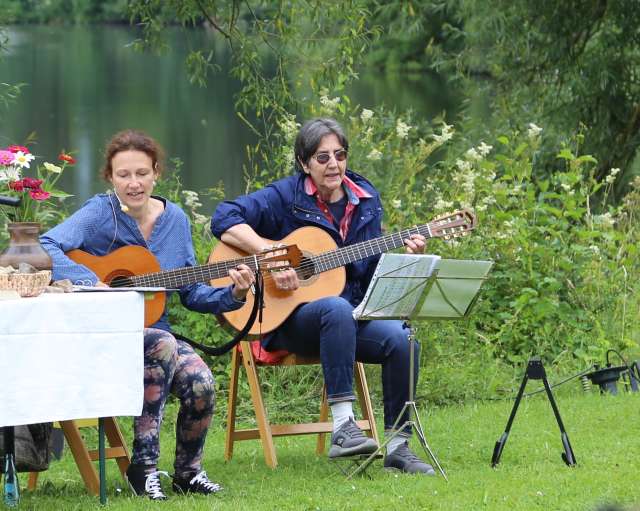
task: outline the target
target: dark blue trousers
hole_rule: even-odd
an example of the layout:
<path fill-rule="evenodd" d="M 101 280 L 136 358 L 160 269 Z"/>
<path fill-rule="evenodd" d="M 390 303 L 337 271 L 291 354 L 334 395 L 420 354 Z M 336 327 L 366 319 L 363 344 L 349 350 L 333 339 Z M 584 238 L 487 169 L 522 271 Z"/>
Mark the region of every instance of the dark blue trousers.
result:
<path fill-rule="evenodd" d="M 352 316 L 353 306 L 343 298 L 328 297 L 300 306 L 279 328 L 268 348 L 283 348 L 295 354 L 320 357 L 330 405 L 342 401 L 355 400 L 353 389 L 353 371 L 354 361 L 381 364 L 384 408 L 384 423 L 386 431 L 392 427 L 405 402 L 409 399 L 409 331 L 400 320 L 355 321 Z M 415 354 L 415 384 L 418 378 L 419 345 L 414 340 Z M 400 423 L 407 419 L 406 412 Z M 407 434 L 412 431 L 407 427 Z"/>

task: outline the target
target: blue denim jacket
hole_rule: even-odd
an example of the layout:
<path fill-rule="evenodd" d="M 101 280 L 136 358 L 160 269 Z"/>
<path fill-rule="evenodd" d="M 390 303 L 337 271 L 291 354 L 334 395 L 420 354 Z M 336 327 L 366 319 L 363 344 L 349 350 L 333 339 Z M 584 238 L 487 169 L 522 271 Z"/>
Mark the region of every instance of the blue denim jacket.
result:
<path fill-rule="evenodd" d="M 296 229 L 305 226 L 316 226 L 328 232 L 339 247 L 371 239 L 382 235 L 381 225 L 383 210 L 379 195 L 371 183 L 363 177 L 349 170 L 346 175 L 370 194 L 370 198 L 349 198 L 357 204 L 346 240 L 342 240 L 336 227 L 328 221 L 317 206 L 315 197 L 308 195 L 304 189 L 305 175 L 300 172 L 270 184 L 262 189 L 231 201 L 223 201 L 217 208 L 212 218 L 211 227 L 213 234 L 218 238 L 232 226 L 243 223 L 250 225 L 259 235 L 267 239 L 280 240 Z M 355 306 L 362 300 L 377 263 L 379 256 L 374 256 L 346 265 L 347 281 L 342 296 Z"/>
<path fill-rule="evenodd" d="M 90 199 L 77 211 L 60 224 L 42 235 L 39 240 L 53 260 L 53 280 L 69 279 L 75 284 L 94 285 L 99 279 L 88 267 L 75 263 L 64 254 L 73 249 L 80 249 L 93 255 L 103 256 L 123 246 L 138 245 L 148 249 L 157 259 L 162 270 L 167 270 L 196 265 L 188 216 L 176 205 L 164 198 L 156 197 L 165 203 L 165 211 L 157 218 L 150 239 L 145 241 L 134 219 L 122 211 L 116 198 L 109 194 L 99 194 Z M 205 284 L 193 284 L 179 289 L 180 298 L 184 306 L 193 311 L 217 314 L 237 309 L 242 306 L 243 302 L 236 301 L 231 292 L 231 286 L 224 288 L 214 288 Z M 151 327 L 169 330 L 166 309 L 162 318 Z"/>

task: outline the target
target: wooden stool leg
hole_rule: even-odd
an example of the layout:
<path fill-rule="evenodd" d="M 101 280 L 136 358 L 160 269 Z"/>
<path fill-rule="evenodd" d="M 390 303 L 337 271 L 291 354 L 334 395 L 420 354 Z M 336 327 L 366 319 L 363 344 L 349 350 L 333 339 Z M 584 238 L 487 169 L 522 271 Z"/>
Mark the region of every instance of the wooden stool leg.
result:
<path fill-rule="evenodd" d="M 357 362 L 355 365 L 355 381 L 360 405 L 364 420 L 368 421 L 370 426 L 370 435 L 378 444 L 379 442 L 377 428 L 374 417 L 370 396 L 366 379 L 366 375 L 363 363 Z"/>
<path fill-rule="evenodd" d="M 329 410 L 327 395 L 326 385 L 323 385 L 322 397 L 320 411 L 320 415 L 319 422 L 325 422 L 328 420 Z M 326 433 L 319 433 L 318 435 L 316 451 L 317 455 L 323 455 L 325 448 L 325 443 Z"/>
<path fill-rule="evenodd" d="M 33 491 L 36 489 L 38 480 L 39 472 L 30 472 L 29 475 L 28 481 L 27 488 L 29 491 Z"/>
<path fill-rule="evenodd" d="M 103 420 L 105 430 L 105 434 L 110 446 L 113 447 L 119 447 L 123 449 L 123 454 L 115 457 L 117 463 L 123 479 L 130 464 L 130 455 L 127 449 L 125 441 L 114 417 L 105 417 Z"/>
<path fill-rule="evenodd" d="M 73 420 L 60 421 L 63 432 L 87 489 L 92 495 L 97 496 L 99 492 L 99 481 L 97 472 L 91 461 L 89 454 L 77 426 Z"/>
<path fill-rule="evenodd" d="M 224 456 L 226 461 L 231 461 L 233 454 L 233 450 L 235 438 L 234 438 L 236 419 L 237 398 L 240 361 L 241 356 L 239 351 L 234 347 L 232 355 L 231 368 L 229 387 L 228 405 L 227 414 L 228 414 Z"/>
<path fill-rule="evenodd" d="M 266 464 L 273 469 L 277 466 L 277 459 L 270 425 L 263 402 L 262 393 L 253 357 L 249 342 L 241 342 L 243 364 L 245 368 L 249 384 L 252 400 L 254 407 L 259 433 L 263 448 Z"/>

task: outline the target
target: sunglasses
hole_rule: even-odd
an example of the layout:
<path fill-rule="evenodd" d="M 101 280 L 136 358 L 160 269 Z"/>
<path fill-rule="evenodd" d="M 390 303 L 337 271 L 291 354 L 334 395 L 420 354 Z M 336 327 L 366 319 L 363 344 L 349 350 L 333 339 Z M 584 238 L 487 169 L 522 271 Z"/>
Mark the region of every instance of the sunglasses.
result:
<path fill-rule="evenodd" d="M 321 152 L 311 156 L 320 164 L 325 164 L 329 162 L 331 158 L 331 153 L 327 152 Z M 346 160 L 347 156 L 347 150 L 343 149 L 339 149 L 334 152 L 333 155 L 337 163 Z"/>

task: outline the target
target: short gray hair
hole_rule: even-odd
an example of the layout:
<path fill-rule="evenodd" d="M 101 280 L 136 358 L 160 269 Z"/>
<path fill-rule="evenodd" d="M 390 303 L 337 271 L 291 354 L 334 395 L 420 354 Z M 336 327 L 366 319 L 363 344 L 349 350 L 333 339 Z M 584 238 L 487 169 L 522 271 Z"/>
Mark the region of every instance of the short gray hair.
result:
<path fill-rule="evenodd" d="M 333 134 L 337 137 L 343 148 L 348 151 L 349 143 L 343 129 L 339 123 L 331 118 L 314 118 L 304 123 L 297 135 L 294 148 L 295 154 L 295 166 L 298 171 L 303 172 L 302 163 L 307 164 L 309 160 L 315 153 L 323 137 Z"/>

